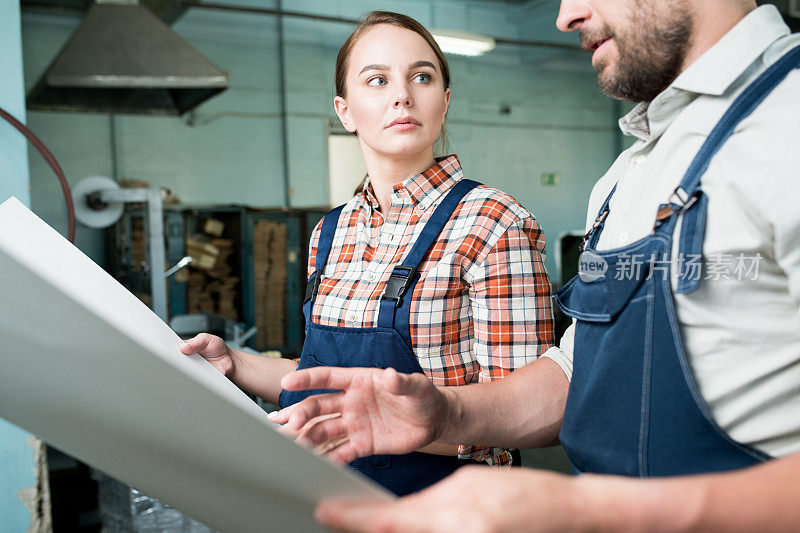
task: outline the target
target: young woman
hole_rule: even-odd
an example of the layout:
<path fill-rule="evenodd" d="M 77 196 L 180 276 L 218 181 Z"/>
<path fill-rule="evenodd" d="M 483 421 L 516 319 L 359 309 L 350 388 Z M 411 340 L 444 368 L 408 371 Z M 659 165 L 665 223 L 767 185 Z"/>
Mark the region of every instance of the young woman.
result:
<path fill-rule="evenodd" d="M 442 133 L 450 98 L 448 62 L 429 32 L 413 19 L 396 13 L 372 12 L 343 44 L 337 59 L 335 110 L 346 130 L 357 134 L 369 174 L 361 191 L 346 204 L 328 213 L 312 234 L 307 297 L 304 307 L 307 333 L 299 368 L 323 365 L 394 368 L 403 373 L 423 372 L 437 385 L 452 386 L 497 379 L 537 358 L 553 342 L 550 287 L 543 263 L 546 239 L 532 215 L 507 194 L 465 179 L 457 156 L 434 158 L 434 144 Z M 510 464 L 509 450 L 470 445 L 459 447 L 435 444 L 406 456 L 368 456 L 350 464 L 399 495 L 418 491 L 469 463 Z M 203 333 L 181 346 L 183 353 L 199 353 L 244 390 L 286 408 L 310 394 L 280 391 L 280 378 L 298 368 L 296 361 L 264 358 L 229 349 L 221 339 Z"/>

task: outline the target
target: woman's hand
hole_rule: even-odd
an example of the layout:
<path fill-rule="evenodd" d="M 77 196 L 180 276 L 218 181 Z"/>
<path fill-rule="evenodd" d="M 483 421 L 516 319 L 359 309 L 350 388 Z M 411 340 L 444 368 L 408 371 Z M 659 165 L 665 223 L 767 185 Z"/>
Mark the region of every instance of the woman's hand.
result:
<path fill-rule="evenodd" d="M 232 379 L 236 369 L 236 358 L 234 353 L 224 342 L 221 338 L 207 333 L 201 333 L 191 339 L 187 340 L 180 345 L 180 351 L 187 356 L 196 353 L 211 363 L 217 370 L 230 379 Z"/>
<path fill-rule="evenodd" d="M 290 435 L 299 435 L 300 442 L 317 450 L 336 462 L 348 463 L 359 457 L 386 453 L 401 454 L 417 450 L 441 437 L 443 431 L 453 412 L 450 399 L 444 391 L 435 387 L 424 374 L 401 374 L 392 369 L 382 370 L 378 369 L 317 367 L 285 375 L 281 383 L 287 390 L 335 389 L 343 392 L 312 396 L 271 416 L 273 422 L 285 424 L 283 432 Z"/>

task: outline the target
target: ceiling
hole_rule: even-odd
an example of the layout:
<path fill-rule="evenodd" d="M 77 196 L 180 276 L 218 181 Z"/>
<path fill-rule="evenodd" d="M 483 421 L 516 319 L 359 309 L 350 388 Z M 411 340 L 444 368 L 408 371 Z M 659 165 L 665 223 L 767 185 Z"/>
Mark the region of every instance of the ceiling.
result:
<path fill-rule="evenodd" d="M 93 4 L 95 0 L 21 0 L 21 7 L 29 9 L 45 9 L 49 11 L 72 13 L 79 13 L 84 11 Z M 163 20 L 170 24 L 179 19 L 188 8 L 175 7 L 173 0 L 139 0 L 141 4 L 146 6 Z M 794 32 L 800 31 L 800 18 L 789 16 L 789 6 L 790 0 L 757 0 L 757 4 L 774 4 L 781 10 L 787 23 Z M 499 3 L 514 5 L 551 3 L 558 4 L 560 0 L 482 0 Z"/>

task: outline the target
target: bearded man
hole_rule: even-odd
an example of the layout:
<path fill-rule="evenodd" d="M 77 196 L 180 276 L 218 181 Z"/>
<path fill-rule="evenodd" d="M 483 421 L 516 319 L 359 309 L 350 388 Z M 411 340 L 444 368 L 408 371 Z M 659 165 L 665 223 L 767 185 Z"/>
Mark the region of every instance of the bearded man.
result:
<path fill-rule="evenodd" d="M 343 392 L 313 396 L 273 418 L 342 462 L 377 453 L 406 453 L 434 441 L 482 443 L 505 447 L 540 447 L 562 442 L 578 477 L 533 471 L 466 468 L 428 489 L 390 504 L 325 502 L 316 511 L 322 524 L 349 531 L 679 531 L 684 530 L 779 531 L 800 529 L 800 210 L 796 205 L 800 194 L 800 37 L 791 35 L 774 6 L 756 7 L 754 0 L 562 0 L 557 26 L 564 31 L 578 31 L 596 69 L 600 88 L 611 96 L 639 103 L 620 123 L 623 132 L 637 139 L 597 183 L 591 195 L 579 275 L 559 290 L 555 302 L 574 320 L 557 347 L 500 382 L 437 390 L 425 377 L 380 370 L 319 368 L 287 376 L 282 383 L 286 389 L 338 389 Z"/>

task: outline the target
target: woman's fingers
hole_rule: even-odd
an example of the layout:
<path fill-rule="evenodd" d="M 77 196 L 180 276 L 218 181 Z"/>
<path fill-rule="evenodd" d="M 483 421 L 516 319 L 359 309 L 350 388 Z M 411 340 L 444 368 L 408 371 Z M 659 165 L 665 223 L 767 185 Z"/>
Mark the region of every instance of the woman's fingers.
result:
<path fill-rule="evenodd" d="M 315 449 L 315 453 L 319 455 L 326 456 L 331 460 L 340 464 L 345 464 L 356 458 L 355 454 L 348 451 L 350 442 L 348 435 L 340 435 L 340 436 L 327 441 Z M 341 457 L 344 452 L 344 458 Z"/>
<path fill-rule="evenodd" d="M 341 464 L 347 464 L 358 458 L 372 454 L 372 446 L 365 443 L 371 442 L 369 439 L 365 440 L 361 434 L 352 434 L 339 413 L 335 413 L 317 418 L 308 423 L 300 433 L 296 441 L 303 446 L 314 449 L 315 453 L 327 456 L 331 461 Z"/>
<path fill-rule="evenodd" d="M 298 443 L 312 447 L 313 445 L 304 441 L 301 442 L 298 438 L 304 434 L 307 431 L 319 423 L 329 419 L 341 417 L 341 413 L 334 413 L 326 415 L 313 418 L 298 430 L 292 429 L 287 423 L 276 428 L 276 431 L 293 439 L 298 439 Z"/>
<path fill-rule="evenodd" d="M 206 333 L 200 333 L 194 337 L 183 342 L 179 348 L 182 353 L 189 355 L 196 353 L 202 355 L 202 351 L 206 349 L 211 341 L 214 339 L 213 335 Z"/>
<path fill-rule="evenodd" d="M 346 465 L 363 456 L 358 452 L 353 443 L 348 437 L 346 441 L 331 451 L 328 451 L 326 457 L 333 462 L 342 465 Z"/>
<path fill-rule="evenodd" d="M 341 420 L 341 413 L 333 413 L 311 419 L 299 432 L 284 425 L 277 428 L 278 432 L 294 440 L 300 445 L 313 450 L 317 455 L 327 455 L 332 461 L 342 464 L 346 464 L 359 457 L 355 450 L 350 446 L 345 446 L 351 443 L 345 427 Z"/>
<path fill-rule="evenodd" d="M 186 340 L 182 342 L 179 348 L 182 353 L 186 355 L 191 355 L 196 353 L 197 336 Z"/>
<path fill-rule="evenodd" d="M 311 421 L 298 433 L 297 442 L 307 447 L 317 448 L 319 453 L 326 453 L 333 450 L 333 448 L 323 451 L 319 451 L 320 447 L 324 446 L 329 442 L 338 439 L 347 434 L 347 430 L 341 419 L 341 415 L 337 412 L 336 414 L 320 417 Z"/>
<path fill-rule="evenodd" d="M 343 393 L 330 393 L 311 396 L 298 403 L 274 413 L 270 413 L 269 420 L 275 423 L 282 424 L 286 424 L 291 431 L 300 431 L 311 419 L 321 416 L 336 413 L 341 413 Z"/>
<path fill-rule="evenodd" d="M 270 412 L 266 415 L 270 422 L 283 425 L 287 422 L 292 411 L 297 404 L 295 404 L 285 408 L 275 411 Z"/>

